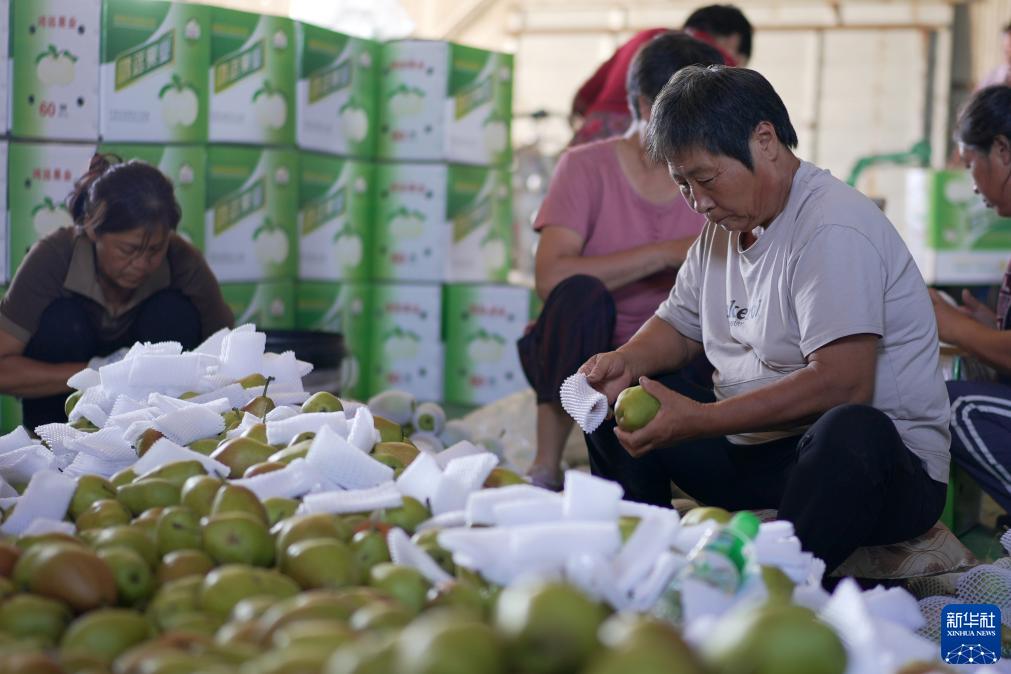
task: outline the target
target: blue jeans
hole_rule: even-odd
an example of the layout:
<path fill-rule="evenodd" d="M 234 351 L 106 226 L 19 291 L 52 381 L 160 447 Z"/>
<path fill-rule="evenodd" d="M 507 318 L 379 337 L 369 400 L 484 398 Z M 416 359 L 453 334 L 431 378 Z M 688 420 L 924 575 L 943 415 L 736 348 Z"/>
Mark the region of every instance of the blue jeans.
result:
<path fill-rule="evenodd" d="M 85 362 L 96 356 L 103 356 L 138 341 L 146 342 L 179 341 L 185 349 L 192 349 L 199 345 L 201 338 L 201 323 L 199 314 L 192 302 L 177 290 L 165 289 L 154 294 L 137 307 L 134 323 L 124 337 L 113 342 L 103 342 L 88 317 L 85 304 L 93 301 L 80 296 L 56 299 L 42 313 L 38 328 L 26 346 L 23 355 L 34 360 L 50 363 Z M 64 403 L 67 396 L 61 395 L 22 400 L 23 425 L 29 429 L 48 423 L 65 422 Z"/>

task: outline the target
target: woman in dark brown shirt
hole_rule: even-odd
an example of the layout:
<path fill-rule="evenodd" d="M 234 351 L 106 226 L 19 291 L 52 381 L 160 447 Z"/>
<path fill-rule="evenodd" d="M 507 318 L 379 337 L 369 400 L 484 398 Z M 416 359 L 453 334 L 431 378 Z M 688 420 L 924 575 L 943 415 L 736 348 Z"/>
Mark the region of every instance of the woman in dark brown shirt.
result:
<path fill-rule="evenodd" d="M 190 350 L 211 334 L 235 321 L 222 297 L 219 286 L 200 252 L 174 233 L 181 217 L 171 182 L 157 169 L 141 161 L 118 162 L 118 158 L 95 154 L 88 171 L 76 184 L 67 204 L 76 226 L 60 229 L 34 245 L 18 269 L 0 306 L 0 392 L 23 398 L 23 421 L 26 428 L 66 420 L 63 408 L 68 379 L 77 372 L 136 342 L 177 341 Z"/>

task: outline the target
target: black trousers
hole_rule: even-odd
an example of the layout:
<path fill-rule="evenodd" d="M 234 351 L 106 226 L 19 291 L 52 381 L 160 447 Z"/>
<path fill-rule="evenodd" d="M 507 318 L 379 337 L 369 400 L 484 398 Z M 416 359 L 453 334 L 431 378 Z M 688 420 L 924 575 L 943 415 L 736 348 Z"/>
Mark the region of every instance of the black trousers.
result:
<path fill-rule="evenodd" d="M 694 440 L 654 451 L 635 459 L 617 442 L 612 419 L 586 438 L 593 474 L 620 482 L 628 499 L 670 508 L 672 482 L 701 503 L 731 510 L 775 508 L 781 518 L 792 522 L 804 548 L 825 561 L 829 572 L 839 565 L 858 547 L 899 542 L 924 533 L 939 519 L 945 500 L 946 484 L 931 479 L 919 459 L 905 447 L 892 421 L 881 410 L 865 405 L 843 405 L 824 413 L 803 436 L 787 438 L 759 445 L 736 446 L 723 437 Z M 713 392 L 694 385 L 679 373 L 658 378 L 664 385 L 701 402 L 713 402 Z"/>
<path fill-rule="evenodd" d="M 559 390 L 562 383 L 593 355 L 610 350 L 616 315 L 615 303 L 610 293 L 599 279 L 584 274 L 568 278 L 557 284 L 547 298 L 538 319 L 531 330 L 517 342 L 521 364 L 527 379 L 535 391 L 537 403 L 560 402 Z"/>
<path fill-rule="evenodd" d="M 23 355 L 32 359 L 50 363 L 85 362 L 96 356 L 103 356 L 138 341 L 146 342 L 179 341 L 185 349 L 192 349 L 199 345 L 201 338 L 201 323 L 199 314 L 192 302 L 177 290 L 166 289 L 152 295 L 136 309 L 136 317 L 131 327 L 123 337 L 112 342 L 102 341 L 88 317 L 86 303 L 92 301 L 79 296 L 57 299 L 46 308 L 41 317 L 38 329 L 26 346 Z M 48 423 L 67 421 L 64 406 L 66 395 L 61 395 L 22 400 L 23 425 L 29 429 Z"/>
<path fill-rule="evenodd" d="M 1011 513 L 1011 387 L 1004 383 L 977 381 L 948 381 L 947 385 L 952 411 L 951 425 L 952 435 L 951 454 L 954 461 L 962 468 L 1007 512 Z"/>

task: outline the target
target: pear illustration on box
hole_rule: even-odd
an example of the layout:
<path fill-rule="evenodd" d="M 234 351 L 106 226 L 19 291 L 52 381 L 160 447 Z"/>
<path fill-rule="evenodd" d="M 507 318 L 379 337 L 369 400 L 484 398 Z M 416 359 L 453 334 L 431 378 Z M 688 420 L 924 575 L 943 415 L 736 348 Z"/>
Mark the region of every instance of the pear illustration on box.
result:
<path fill-rule="evenodd" d="M 39 82 L 47 86 L 69 86 L 74 80 L 76 63 L 78 59 L 67 49 L 60 50 L 56 45 L 50 44 L 48 49 L 36 56 L 36 71 Z"/>
<path fill-rule="evenodd" d="M 283 93 L 271 85 L 270 80 L 264 80 L 263 86 L 255 91 L 252 98 L 252 106 L 255 111 L 257 121 L 262 127 L 274 130 L 281 129 L 287 120 L 288 116 L 288 107 Z"/>
<path fill-rule="evenodd" d="M 485 329 L 481 329 L 468 337 L 467 355 L 473 361 L 477 363 L 496 363 L 503 357 L 506 341 L 502 336 L 495 334 L 490 334 Z"/>
<path fill-rule="evenodd" d="M 43 238 L 63 227 L 67 227 L 73 225 L 73 220 L 65 205 L 55 203 L 47 195 L 42 202 L 34 207 L 31 211 L 33 227 L 38 239 Z"/>
<path fill-rule="evenodd" d="M 421 339 L 419 335 L 412 331 L 403 329 L 399 326 L 396 326 L 384 335 L 384 345 L 383 350 L 386 357 L 391 360 L 411 359 L 417 355 Z"/>
<path fill-rule="evenodd" d="M 162 113 L 164 121 L 170 126 L 180 125 L 186 127 L 192 126 L 196 121 L 199 111 L 199 102 L 196 89 L 193 83 L 183 81 L 179 76 L 174 74 L 170 83 L 165 85 L 159 92 L 159 98 L 162 102 Z"/>

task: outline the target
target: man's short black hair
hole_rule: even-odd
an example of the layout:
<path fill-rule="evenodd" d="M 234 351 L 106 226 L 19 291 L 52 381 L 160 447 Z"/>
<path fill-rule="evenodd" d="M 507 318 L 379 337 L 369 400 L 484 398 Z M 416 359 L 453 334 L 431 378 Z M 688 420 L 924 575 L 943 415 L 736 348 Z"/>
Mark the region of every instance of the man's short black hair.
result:
<path fill-rule="evenodd" d="M 752 50 L 753 27 L 740 9 L 733 5 L 726 4 L 722 5 L 710 5 L 702 7 L 692 12 L 684 23 L 684 28 L 690 28 L 702 31 L 714 36 L 724 37 L 736 34 L 740 35 L 740 53 L 750 58 Z"/>
<path fill-rule="evenodd" d="M 654 102 L 647 131 L 647 150 L 657 162 L 669 162 L 677 152 L 701 149 L 713 154 L 732 157 L 753 171 L 753 160 L 749 146 L 751 136 L 758 124 L 766 120 L 773 126 L 780 142 L 791 148 L 796 147 L 798 140 L 784 103 L 772 86 L 762 75 L 753 70 L 715 65 L 706 67 L 690 66 L 683 68 L 670 79 Z"/>
<path fill-rule="evenodd" d="M 640 116 L 638 102 L 639 96 L 643 96 L 652 104 L 664 86 L 677 71 L 686 66 L 697 65 L 724 64 L 723 55 L 715 48 L 682 32 L 667 32 L 658 35 L 642 46 L 637 52 L 627 72 L 626 85 L 629 106 L 633 119 L 638 120 Z"/>

